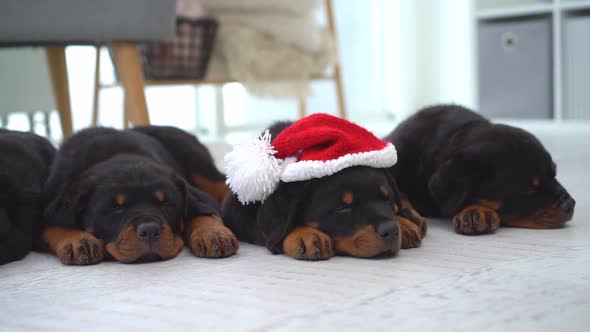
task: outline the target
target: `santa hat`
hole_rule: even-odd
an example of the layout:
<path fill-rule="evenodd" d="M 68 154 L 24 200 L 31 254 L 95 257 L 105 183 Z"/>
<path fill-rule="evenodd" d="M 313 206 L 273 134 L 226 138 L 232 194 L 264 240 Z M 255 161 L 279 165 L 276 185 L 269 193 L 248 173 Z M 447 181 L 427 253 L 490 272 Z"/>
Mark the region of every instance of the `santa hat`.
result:
<path fill-rule="evenodd" d="M 397 154 L 394 146 L 389 142 L 381 140 L 365 129 L 349 121 L 326 114 L 313 114 L 294 123 L 281 132 L 271 143 L 271 136 L 268 130 L 256 140 L 235 146 L 233 150 L 225 156 L 226 182 L 242 203 L 246 204 L 250 202 L 263 201 L 275 190 L 280 181 L 287 182 L 301 181 L 328 176 L 352 166 L 368 166 L 378 168 L 392 167 L 397 162 Z"/>

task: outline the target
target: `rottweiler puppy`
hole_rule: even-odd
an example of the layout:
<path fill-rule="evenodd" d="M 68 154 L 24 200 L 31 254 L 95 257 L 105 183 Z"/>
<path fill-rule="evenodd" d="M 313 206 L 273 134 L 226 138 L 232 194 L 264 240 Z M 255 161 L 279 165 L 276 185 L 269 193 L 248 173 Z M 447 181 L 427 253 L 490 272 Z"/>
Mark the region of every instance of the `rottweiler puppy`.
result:
<path fill-rule="evenodd" d="M 419 213 L 425 216 L 452 218 L 455 231 L 462 234 L 480 234 L 493 232 L 501 226 L 532 228 L 559 228 L 572 219 L 575 204 L 574 200 L 556 178 L 556 166 L 550 155 L 536 137 L 524 130 L 506 125 L 492 123 L 477 113 L 459 106 L 443 105 L 423 109 L 399 125 L 386 139 L 397 146 L 400 161 L 391 169 L 398 182 L 400 190 Z"/>
<path fill-rule="evenodd" d="M 49 173 L 49 168 L 55 154 L 55 148 L 44 138 L 31 133 L 19 132 L 0 129 L 0 229 L 0 264 L 22 259 L 32 249 L 34 233 L 39 231 L 40 221 L 43 214 L 43 187 Z"/>
<path fill-rule="evenodd" d="M 393 256 L 401 249 L 418 247 L 426 233 L 427 222 L 413 210 L 402 207 L 396 184 L 388 169 L 363 166 L 354 166 L 339 171 L 332 175 L 304 181 L 292 182 L 280 182 L 274 192 L 265 201 L 246 204 L 241 203 L 236 194 L 228 195 L 222 209 L 222 215 L 227 226 L 235 233 L 239 240 L 265 246 L 273 254 L 284 254 L 300 260 L 325 260 L 337 255 L 343 255 L 368 258 L 378 256 Z M 270 127 L 269 131 L 274 140 L 282 131 L 290 126 L 292 122 L 279 122 Z"/>
<path fill-rule="evenodd" d="M 239 246 L 234 234 L 222 224 L 217 198 L 225 195 L 224 175 L 217 170 L 207 149 L 193 136 L 173 127 L 147 126 L 122 131 L 106 128 L 91 128 L 79 132 L 67 140 L 57 153 L 46 187 L 49 200 L 45 213 L 42 241 L 46 249 L 58 256 L 62 263 L 69 265 L 83 265 L 100 263 L 104 258 L 113 258 L 120 262 L 127 263 L 170 259 L 176 256 L 186 243 L 195 255 L 202 257 L 226 257 L 234 254 Z"/>

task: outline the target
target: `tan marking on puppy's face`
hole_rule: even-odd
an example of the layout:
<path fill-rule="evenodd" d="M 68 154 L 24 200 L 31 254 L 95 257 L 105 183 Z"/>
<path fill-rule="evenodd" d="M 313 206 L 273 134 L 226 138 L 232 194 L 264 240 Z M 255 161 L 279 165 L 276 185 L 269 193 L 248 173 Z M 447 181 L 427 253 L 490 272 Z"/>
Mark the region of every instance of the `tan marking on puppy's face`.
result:
<path fill-rule="evenodd" d="M 162 203 L 166 201 L 166 196 L 164 192 L 160 191 L 156 191 L 154 195 L 158 201 L 158 202 Z"/>
<path fill-rule="evenodd" d="M 568 214 L 557 207 L 552 206 L 548 206 L 535 213 L 530 217 L 513 217 L 507 216 L 503 217 L 501 222 L 503 226 L 538 229 L 551 229 L 563 227 L 565 223 L 572 219 L 572 214 Z"/>
<path fill-rule="evenodd" d="M 391 242 L 385 241 L 378 235 L 374 226 L 372 225 L 365 225 L 356 231 L 352 236 L 344 237 L 334 237 L 335 246 L 338 254 L 348 255 L 356 257 L 368 258 L 383 254 L 394 254 L 398 252 L 401 246 L 402 238 L 403 237 L 399 236 Z"/>
<path fill-rule="evenodd" d="M 383 195 L 385 197 L 389 197 L 389 190 L 385 185 L 381 185 L 379 186 L 379 190 Z"/>
<path fill-rule="evenodd" d="M 389 200 L 390 192 L 390 191 L 386 185 L 382 184 L 380 185 L 379 186 L 379 191 L 383 198 Z M 397 203 L 396 202 L 392 202 L 392 206 L 396 214 L 399 212 L 399 208 Z"/>
<path fill-rule="evenodd" d="M 132 263 L 140 259 L 145 255 L 152 254 L 156 255 L 162 260 L 166 260 L 174 257 L 178 255 L 184 246 L 184 242 L 181 236 L 174 233 L 169 224 L 163 224 L 161 231 L 161 236 L 157 241 L 150 244 L 148 241 L 142 240 L 137 236 L 136 227 L 131 224 L 122 230 L 117 241 L 106 244 L 106 251 L 118 261 L 124 263 Z"/>
<path fill-rule="evenodd" d="M 116 242 L 112 243 L 107 243 L 106 248 L 107 252 L 117 260 L 117 261 L 125 263 L 131 263 L 140 258 L 143 253 L 145 249 L 141 242 L 139 240 L 134 226 L 130 225 L 124 229 L 120 232 L 119 237 Z"/>
<path fill-rule="evenodd" d="M 115 201 L 117 205 L 122 206 L 124 205 L 127 199 L 127 195 L 126 195 L 122 193 L 117 193 L 115 196 Z"/>
<path fill-rule="evenodd" d="M 531 185 L 536 188 L 539 188 L 541 186 L 541 182 L 539 178 L 540 177 L 533 177 L 531 180 Z"/>
<path fill-rule="evenodd" d="M 342 202 L 347 205 L 349 205 L 353 203 L 354 196 L 352 192 L 345 192 L 342 196 Z"/>

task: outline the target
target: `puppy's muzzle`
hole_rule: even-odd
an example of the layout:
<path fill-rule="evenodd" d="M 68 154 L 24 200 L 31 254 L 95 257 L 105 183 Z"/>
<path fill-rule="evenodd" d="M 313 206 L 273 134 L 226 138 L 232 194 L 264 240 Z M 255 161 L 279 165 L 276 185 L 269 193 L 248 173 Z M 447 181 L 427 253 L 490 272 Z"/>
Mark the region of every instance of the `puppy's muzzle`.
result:
<path fill-rule="evenodd" d="M 399 245 L 400 241 L 400 231 L 399 224 L 394 221 L 386 221 L 379 224 L 375 227 L 376 232 L 380 239 L 384 243 L 384 247 L 389 249 L 384 252 L 384 254 L 389 255 L 395 255 L 400 249 Z"/>
<path fill-rule="evenodd" d="M 556 201 L 555 206 L 559 208 L 562 213 L 564 218 L 568 221 L 572 219 L 576 202 L 575 201 L 567 192 L 561 192 Z"/>
<path fill-rule="evenodd" d="M 159 240 L 161 236 L 162 231 L 161 227 L 159 223 L 154 221 L 150 221 L 139 224 L 136 229 L 137 237 L 142 240 L 150 242 Z"/>

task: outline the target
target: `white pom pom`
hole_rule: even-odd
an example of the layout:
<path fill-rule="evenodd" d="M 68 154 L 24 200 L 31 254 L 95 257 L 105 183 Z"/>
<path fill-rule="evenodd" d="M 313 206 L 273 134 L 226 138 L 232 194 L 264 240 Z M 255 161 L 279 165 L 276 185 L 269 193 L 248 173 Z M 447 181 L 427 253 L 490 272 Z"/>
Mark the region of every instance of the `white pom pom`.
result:
<path fill-rule="evenodd" d="M 235 146 L 233 150 L 224 157 L 227 179 L 227 183 L 232 191 L 237 195 L 239 200 L 244 204 L 248 204 L 249 202 L 264 201 L 276 188 L 280 180 L 281 168 L 281 161 L 274 157 L 276 152 L 271 144 L 271 136 L 268 129 L 264 134 L 249 142 Z"/>

